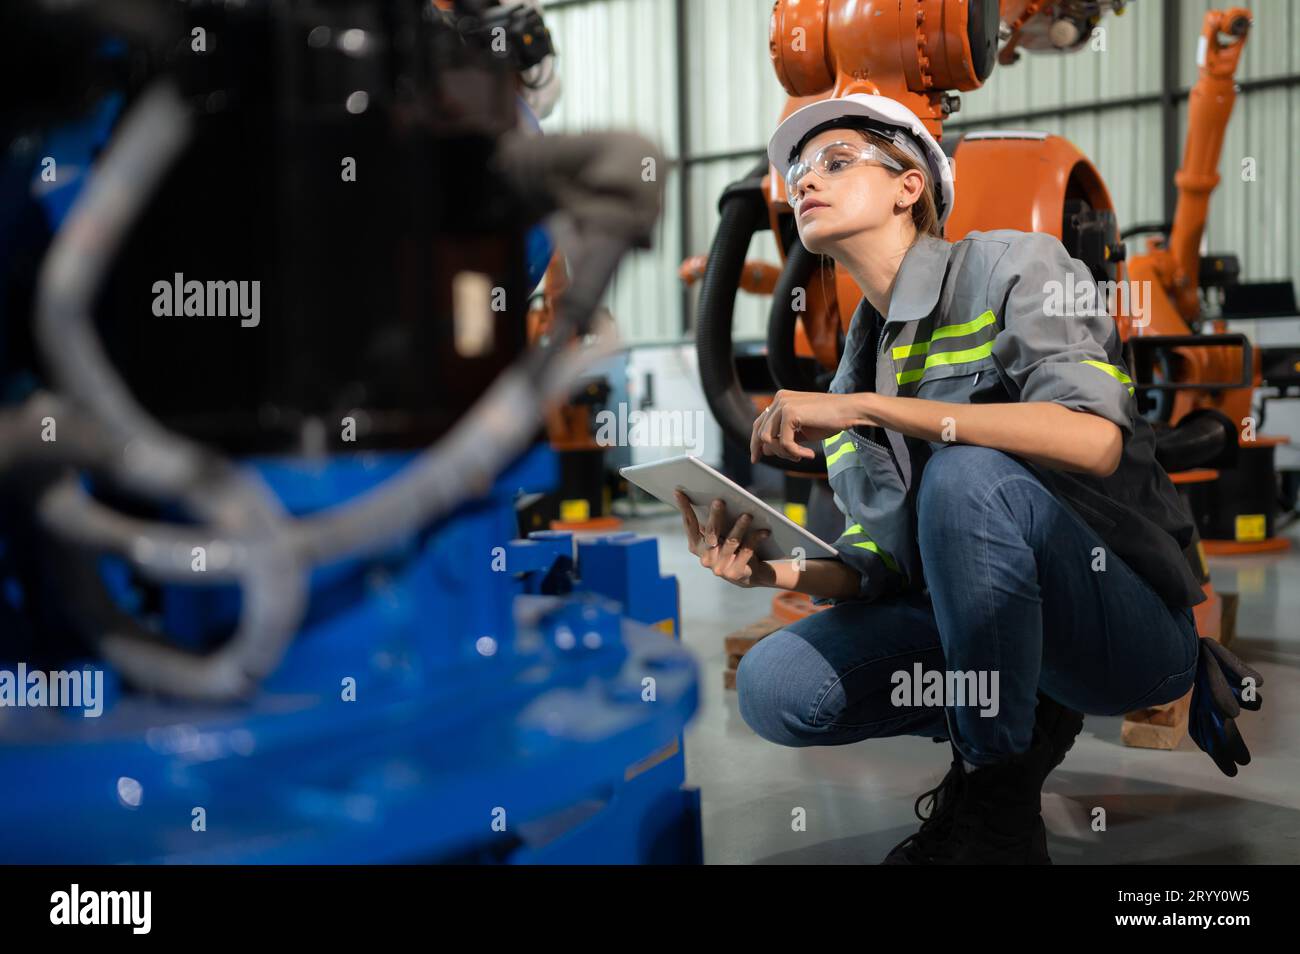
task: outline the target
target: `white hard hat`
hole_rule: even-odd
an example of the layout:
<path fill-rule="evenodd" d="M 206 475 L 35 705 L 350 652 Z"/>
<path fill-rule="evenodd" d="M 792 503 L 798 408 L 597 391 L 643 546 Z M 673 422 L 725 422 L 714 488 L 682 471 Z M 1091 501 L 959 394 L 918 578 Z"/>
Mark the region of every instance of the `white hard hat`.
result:
<path fill-rule="evenodd" d="M 943 225 L 951 211 L 954 199 L 953 170 L 949 159 L 916 114 L 902 103 L 885 96 L 861 93 L 826 99 L 799 108 L 782 122 L 769 141 L 768 158 L 782 179 L 797 157 L 794 152 L 807 133 L 827 122 L 848 117 L 860 117 L 867 120 L 866 124 L 882 134 L 928 170 L 931 182 L 934 186 L 939 226 Z"/>

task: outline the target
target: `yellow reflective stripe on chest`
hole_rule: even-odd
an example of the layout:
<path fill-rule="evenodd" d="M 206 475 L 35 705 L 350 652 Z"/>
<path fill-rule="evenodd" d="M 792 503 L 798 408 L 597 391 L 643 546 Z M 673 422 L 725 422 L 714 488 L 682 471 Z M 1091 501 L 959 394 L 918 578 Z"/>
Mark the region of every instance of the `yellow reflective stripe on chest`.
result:
<path fill-rule="evenodd" d="M 976 334 L 996 322 L 996 317 L 991 310 L 987 310 L 978 317 L 963 323 L 945 326 L 936 329 L 929 340 L 895 347 L 891 351 L 891 356 L 896 360 L 905 360 L 914 356 L 927 355 L 922 366 L 896 372 L 897 383 L 901 385 L 920 379 L 928 369 L 938 366 L 961 364 L 977 361 L 987 357 L 992 353 L 993 339 L 970 348 L 930 353 L 932 345 L 937 341 Z"/>
<path fill-rule="evenodd" d="M 1135 389 L 1132 385 L 1131 379 L 1125 372 L 1115 365 L 1090 359 L 1085 359 L 1081 363 L 1093 366 L 1101 370 L 1121 383 L 1129 386 L 1127 389 L 1130 395 L 1135 394 Z"/>

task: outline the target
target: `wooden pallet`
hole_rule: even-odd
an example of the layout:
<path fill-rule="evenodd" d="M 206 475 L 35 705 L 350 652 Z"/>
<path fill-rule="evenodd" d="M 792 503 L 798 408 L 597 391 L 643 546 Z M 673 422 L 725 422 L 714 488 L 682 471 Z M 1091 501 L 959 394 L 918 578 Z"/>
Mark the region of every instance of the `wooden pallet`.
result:
<path fill-rule="evenodd" d="M 767 616 L 725 636 L 724 649 L 727 660 L 727 666 L 723 673 L 724 689 L 735 689 L 735 677 L 741 658 L 763 638 L 781 628 L 785 623 L 772 616 Z"/>
<path fill-rule="evenodd" d="M 1174 702 L 1129 713 L 1125 717 L 1121 730 L 1121 739 L 1127 746 L 1167 750 L 1176 749 L 1187 734 L 1192 690 Z M 1228 646 L 1235 635 L 1238 594 L 1220 594 L 1210 591 L 1208 600 L 1197 608 L 1198 633 Z"/>

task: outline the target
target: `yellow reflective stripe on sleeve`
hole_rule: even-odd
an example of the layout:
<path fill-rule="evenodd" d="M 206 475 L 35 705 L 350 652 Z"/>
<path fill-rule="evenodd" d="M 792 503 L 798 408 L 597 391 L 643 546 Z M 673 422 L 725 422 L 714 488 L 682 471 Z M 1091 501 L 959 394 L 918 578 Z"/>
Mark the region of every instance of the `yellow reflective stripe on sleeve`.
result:
<path fill-rule="evenodd" d="M 1135 394 L 1135 389 L 1132 385 L 1131 378 L 1123 371 L 1118 367 L 1114 365 L 1090 359 L 1085 359 L 1081 363 L 1093 366 L 1101 370 L 1123 384 L 1128 385 L 1128 391 L 1130 395 Z"/>
<path fill-rule="evenodd" d="M 848 453 L 855 453 L 855 449 L 852 441 L 845 441 L 841 446 L 826 456 L 826 465 L 828 468 Z"/>
<path fill-rule="evenodd" d="M 869 539 L 864 541 L 851 544 L 853 547 L 866 549 L 879 555 L 888 568 L 899 573 L 897 564 L 889 554 L 881 549 L 875 542 Z M 845 530 L 841 537 L 851 536 L 865 533 L 860 524 L 854 524 Z"/>
<path fill-rule="evenodd" d="M 1098 368 L 1122 383 L 1131 383 L 1131 378 L 1117 366 L 1099 361 L 1086 359 L 1081 362 Z"/>
<path fill-rule="evenodd" d="M 844 432 L 841 431 L 823 440 L 823 446 L 825 450 L 829 450 L 834 444 L 844 436 Z"/>
<path fill-rule="evenodd" d="M 852 544 L 855 548 L 863 548 L 875 553 L 880 556 L 888 568 L 894 572 L 898 572 L 898 567 L 894 560 L 873 541 L 869 540 Z"/>

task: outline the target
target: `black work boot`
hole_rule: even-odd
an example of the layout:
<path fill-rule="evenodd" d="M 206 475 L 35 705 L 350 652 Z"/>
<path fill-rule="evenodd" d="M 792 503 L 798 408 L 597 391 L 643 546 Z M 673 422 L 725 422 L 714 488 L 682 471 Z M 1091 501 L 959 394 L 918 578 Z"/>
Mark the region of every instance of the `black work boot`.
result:
<path fill-rule="evenodd" d="M 1040 691 L 1037 695 L 1038 701 L 1035 714 L 1035 737 L 1042 731 L 1048 747 L 1047 752 L 1048 760 L 1043 772 L 1044 781 L 1049 773 L 1063 761 L 1081 731 L 1084 721 L 1084 715 L 1057 702 Z"/>
<path fill-rule="evenodd" d="M 935 855 L 941 851 L 952 835 L 955 807 L 961 795 L 965 774 L 959 754 L 954 745 L 952 762 L 948 772 L 937 786 L 919 795 L 914 804 L 914 813 L 922 822 L 920 829 L 907 837 L 892 849 L 881 863 L 887 865 L 910 865 L 933 864 Z M 922 814 L 922 802 L 929 799 L 926 814 Z"/>
<path fill-rule="evenodd" d="M 1046 833 L 1041 814 L 1042 766 L 1045 762 L 1041 737 L 1028 751 L 992 765 L 977 768 L 965 774 L 961 796 L 954 807 L 951 836 L 933 857 L 935 864 L 1027 865 L 1051 863 L 1046 844 Z"/>
<path fill-rule="evenodd" d="M 881 864 L 931 864 L 948 863 L 954 847 L 948 843 L 953 835 L 957 804 L 964 790 L 967 777 L 957 750 L 953 746 L 953 761 L 948 773 L 938 786 L 919 795 L 913 810 L 922 823 L 921 828 L 892 849 Z M 1062 705 L 1040 692 L 1035 714 L 1035 725 L 1031 750 L 1025 754 L 1027 771 L 1036 782 L 1038 794 L 1048 774 L 1063 761 L 1083 726 L 1083 714 Z M 926 798 L 930 800 L 926 814 L 922 814 L 921 805 Z M 1047 857 L 1044 841 L 1043 856 Z"/>

